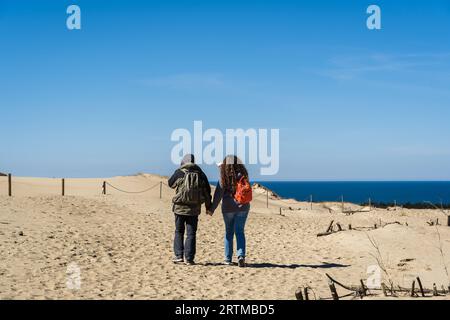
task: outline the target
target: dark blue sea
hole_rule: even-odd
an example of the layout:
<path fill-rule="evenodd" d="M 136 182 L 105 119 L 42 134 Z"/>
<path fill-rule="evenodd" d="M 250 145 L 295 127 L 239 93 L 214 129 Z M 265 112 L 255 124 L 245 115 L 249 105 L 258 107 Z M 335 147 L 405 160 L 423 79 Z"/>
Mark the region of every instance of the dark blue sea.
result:
<path fill-rule="evenodd" d="M 260 181 L 259 183 L 272 190 L 280 196 L 284 198 L 293 198 L 300 201 L 306 201 L 312 194 L 314 202 L 329 201 L 341 201 L 342 195 L 345 202 L 360 203 L 367 203 L 371 199 L 372 203 L 392 203 L 397 202 L 397 204 L 418 203 L 431 202 L 435 204 L 450 204 L 450 181 L 434 182 L 268 182 Z"/>

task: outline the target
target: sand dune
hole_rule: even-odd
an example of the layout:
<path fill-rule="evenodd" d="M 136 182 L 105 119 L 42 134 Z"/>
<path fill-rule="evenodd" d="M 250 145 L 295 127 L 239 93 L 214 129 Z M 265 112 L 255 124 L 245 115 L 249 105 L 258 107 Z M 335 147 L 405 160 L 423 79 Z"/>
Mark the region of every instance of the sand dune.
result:
<path fill-rule="evenodd" d="M 173 191 L 163 184 L 160 200 L 160 181 L 167 181 L 162 177 L 149 174 L 106 179 L 66 179 L 66 197 L 61 197 L 61 180 L 46 178 L 13 178 L 13 197 L 7 197 L 7 177 L 0 177 L 0 299 L 293 299 L 298 286 L 310 286 L 317 298 L 331 297 L 327 284 L 326 273 L 347 284 L 358 284 L 360 279 L 367 279 L 367 266 L 376 264 L 377 252 L 368 238 L 375 239 L 388 273 L 383 279 L 391 278 L 396 285 L 410 287 L 414 278 L 420 276 L 425 287 L 431 288 L 434 282 L 439 287 L 450 283 L 444 265 L 450 266 L 450 228 L 446 226 L 446 217 L 439 210 L 374 210 L 345 215 L 338 203 L 314 204 L 312 211 L 309 204 L 288 200 L 282 201 L 270 196 L 268 209 L 264 192 L 256 191 L 246 230 L 248 245 L 248 269 L 222 265 L 223 251 L 223 222 L 219 211 L 212 217 L 201 214 L 198 235 L 196 266 L 172 265 L 173 216 L 170 203 Z M 345 229 L 372 226 L 396 221 L 400 223 L 366 231 L 345 231 L 318 238 L 317 233 L 324 232 L 332 219 Z M 67 267 L 76 264 L 80 269 L 81 285 L 78 290 L 67 288 Z M 107 195 L 101 195 L 103 180 L 121 189 L 134 192 L 152 189 L 143 193 L 124 193 L 107 186 Z M 438 219 L 444 224 L 436 227 L 427 225 L 427 220 Z M 339 294 L 347 294 L 345 290 L 338 288 Z M 444 258 L 440 253 L 439 246 L 443 248 Z M 359 206 L 346 204 L 346 208 Z M 439 243 L 437 229 L 442 239 Z"/>

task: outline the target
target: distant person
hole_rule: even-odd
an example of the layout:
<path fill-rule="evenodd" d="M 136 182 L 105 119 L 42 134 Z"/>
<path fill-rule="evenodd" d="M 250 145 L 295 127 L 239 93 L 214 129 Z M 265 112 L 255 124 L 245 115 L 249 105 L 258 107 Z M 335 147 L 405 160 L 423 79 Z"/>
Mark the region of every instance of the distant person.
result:
<path fill-rule="evenodd" d="M 250 202 L 252 199 L 252 190 L 249 182 L 249 178 L 247 170 L 238 157 L 233 155 L 228 155 L 219 166 L 220 170 L 220 177 L 216 187 L 211 208 L 207 213 L 212 215 L 222 199 L 222 212 L 225 225 L 225 238 L 224 242 L 225 252 L 225 264 L 232 265 L 234 235 L 236 235 L 238 264 L 239 267 L 245 267 L 246 247 L 246 242 L 244 229 L 250 208 Z"/>
<path fill-rule="evenodd" d="M 174 263 L 185 263 L 189 265 L 195 264 L 196 244 L 196 234 L 198 223 L 198 217 L 201 212 L 201 206 L 204 202 L 207 210 L 211 208 L 211 188 L 208 180 L 206 176 L 199 166 L 195 164 L 194 157 L 191 153 L 183 157 L 180 168 L 175 171 L 168 181 L 168 185 L 172 188 L 176 189 L 176 194 L 173 199 L 173 211 L 175 215 L 175 225 L 174 248 L 175 257 L 173 259 Z M 184 235 L 186 229 L 186 239 L 184 243 Z"/>

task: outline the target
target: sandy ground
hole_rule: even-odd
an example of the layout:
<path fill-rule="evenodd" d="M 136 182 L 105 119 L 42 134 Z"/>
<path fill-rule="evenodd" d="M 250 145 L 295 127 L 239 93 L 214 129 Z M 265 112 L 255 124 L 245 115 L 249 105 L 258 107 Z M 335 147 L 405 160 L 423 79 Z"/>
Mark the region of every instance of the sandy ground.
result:
<path fill-rule="evenodd" d="M 31 178 L 13 178 L 13 197 L 7 197 L 7 177 L 0 177 L 0 299 L 294 299 L 297 287 L 309 286 L 317 299 L 331 297 L 325 272 L 344 284 L 358 285 L 360 280 L 368 278 L 367 267 L 381 261 L 388 274 L 382 273 L 384 283 L 392 280 L 395 286 L 410 287 L 413 280 L 419 275 L 425 288 L 448 286 L 450 280 L 445 270 L 445 265 L 450 266 L 450 227 L 446 226 L 446 217 L 440 210 L 375 210 L 346 215 L 338 203 L 314 204 L 312 211 L 308 203 L 270 199 L 267 209 L 264 191 L 255 189 L 255 197 L 246 227 L 248 268 L 222 265 L 224 225 L 219 209 L 212 218 L 202 213 L 200 218 L 195 266 L 175 265 L 171 263 L 174 220 L 170 203 L 173 191 L 163 184 L 161 200 L 159 182 L 166 179 L 153 175 L 109 178 L 108 182 L 123 190 L 140 191 L 154 187 L 143 194 L 126 194 L 107 186 L 107 195 L 101 195 L 102 179 L 66 179 L 66 196 L 61 196 L 61 181 L 57 179 Z M 346 230 L 323 237 L 315 236 L 326 229 L 332 219 Z M 73 286 L 73 265 L 80 270 L 80 287 Z M 353 228 L 379 226 L 373 230 L 347 230 L 350 223 Z M 438 219 L 442 224 L 437 227 L 428 225 L 426 221 Z M 338 293 L 345 296 L 348 292 L 338 286 Z M 369 236 L 378 245 L 379 253 L 371 243 Z M 359 208 L 355 205 L 345 204 L 345 209 Z M 395 221 L 400 223 L 380 226 Z"/>

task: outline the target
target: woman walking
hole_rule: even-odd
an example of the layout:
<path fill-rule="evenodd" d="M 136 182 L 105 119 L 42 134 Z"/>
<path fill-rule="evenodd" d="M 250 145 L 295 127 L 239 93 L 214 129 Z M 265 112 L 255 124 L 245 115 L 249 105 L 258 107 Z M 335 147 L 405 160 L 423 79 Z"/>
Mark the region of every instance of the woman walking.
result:
<path fill-rule="evenodd" d="M 225 263 L 232 266 L 233 248 L 233 244 L 234 236 L 236 236 L 237 247 L 238 267 L 245 267 L 246 248 L 245 229 L 245 225 L 250 208 L 250 202 L 252 198 L 252 190 L 249 181 L 248 172 L 244 165 L 237 156 L 229 155 L 224 160 L 219 166 L 220 170 L 220 178 L 217 184 L 209 214 L 212 215 L 222 199 L 222 212 L 225 225 Z"/>

